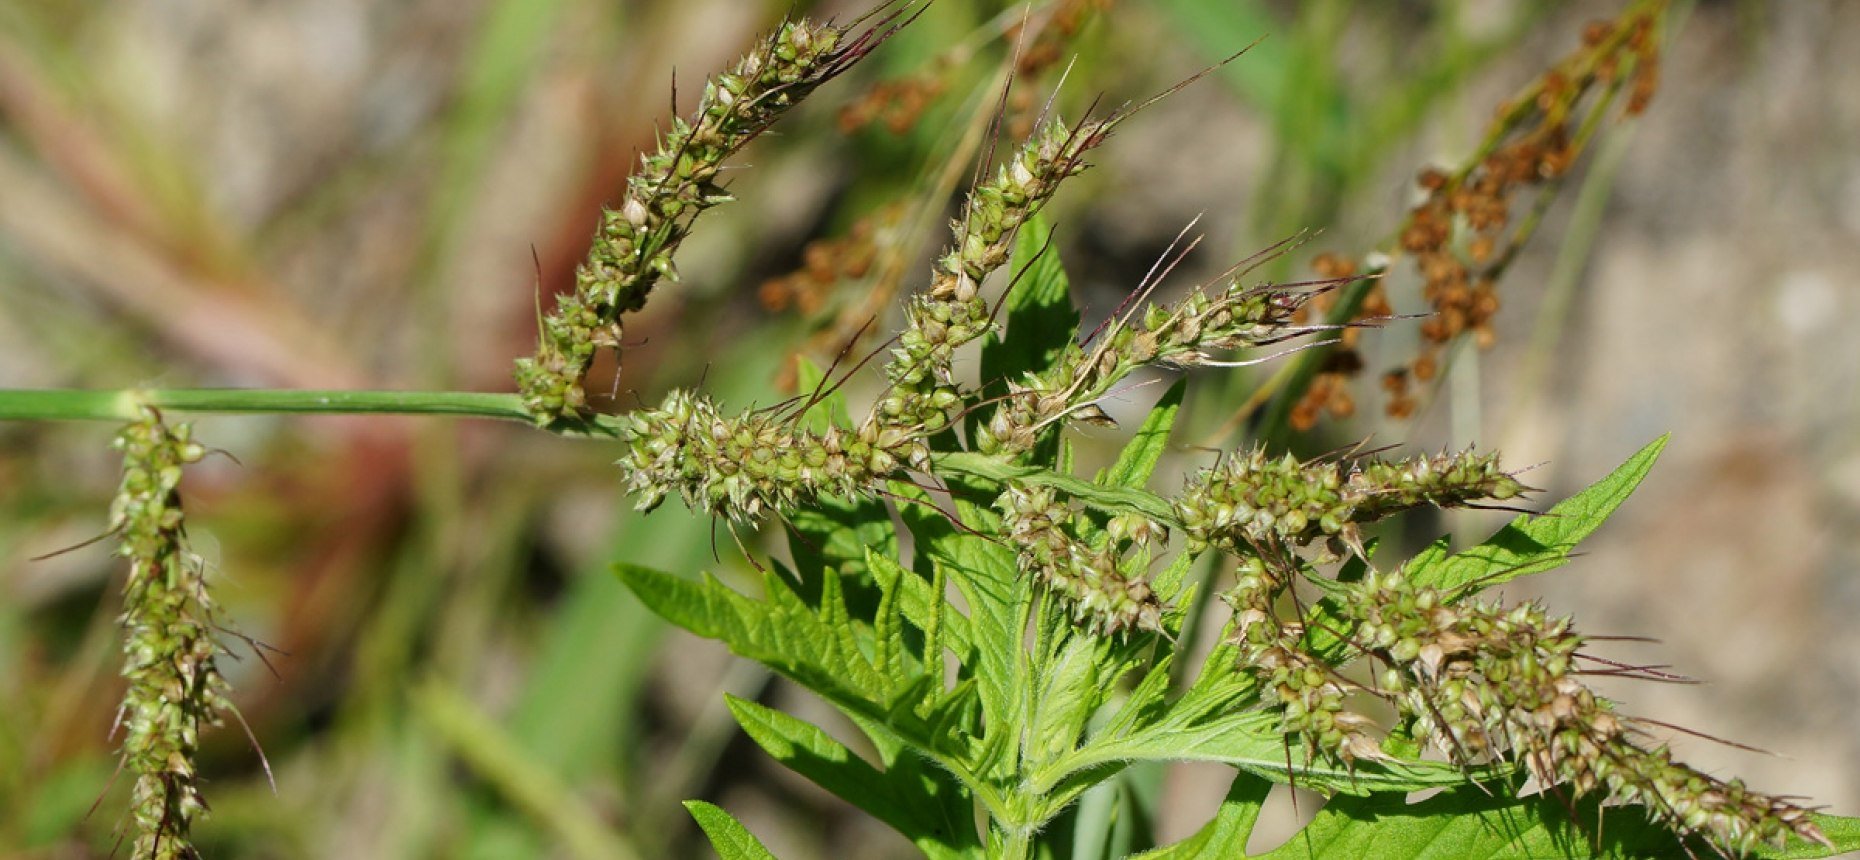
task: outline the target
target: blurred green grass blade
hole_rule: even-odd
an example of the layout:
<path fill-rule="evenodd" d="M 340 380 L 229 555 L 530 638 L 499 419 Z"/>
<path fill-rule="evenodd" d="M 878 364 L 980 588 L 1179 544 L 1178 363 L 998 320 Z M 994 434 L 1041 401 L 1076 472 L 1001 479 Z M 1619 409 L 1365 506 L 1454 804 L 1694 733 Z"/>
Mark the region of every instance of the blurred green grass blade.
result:
<path fill-rule="evenodd" d="M 637 697 L 651 671 L 665 626 L 604 570 L 601 575 L 577 575 L 548 631 L 531 671 L 528 686 L 510 721 L 511 729 L 532 755 L 568 780 L 579 780 L 620 761 L 622 745 L 636 729 Z M 608 558 L 628 558 L 640 564 L 677 570 L 691 569 L 694 557 L 709 562 L 711 519 L 668 504 L 649 516 L 627 515 L 616 530 L 616 546 Z"/>
<path fill-rule="evenodd" d="M 19 847 L 28 849 L 54 845 L 61 839 L 77 832 L 110 781 L 116 764 L 100 754 L 71 757 L 43 774 L 39 780 L 6 816 L 17 822 L 1 832 L 14 831 Z"/>
<path fill-rule="evenodd" d="M 485 783 L 556 836 L 573 855 L 584 860 L 632 860 L 639 855 L 608 827 L 567 785 L 528 755 L 506 732 L 467 699 L 442 681 L 432 680 L 417 687 L 412 696 L 416 717 L 443 740 Z"/>
<path fill-rule="evenodd" d="M 1252 104 L 1269 108 L 1277 104 L 1286 88 L 1293 50 L 1290 41 L 1283 36 L 1286 26 L 1257 0 L 1159 0 L 1157 6 L 1165 10 L 1176 24 L 1176 32 L 1189 40 L 1203 57 L 1210 62 L 1226 57 L 1263 36 L 1269 36 L 1250 50 L 1243 61 L 1228 64 L 1220 72 L 1220 77 Z"/>

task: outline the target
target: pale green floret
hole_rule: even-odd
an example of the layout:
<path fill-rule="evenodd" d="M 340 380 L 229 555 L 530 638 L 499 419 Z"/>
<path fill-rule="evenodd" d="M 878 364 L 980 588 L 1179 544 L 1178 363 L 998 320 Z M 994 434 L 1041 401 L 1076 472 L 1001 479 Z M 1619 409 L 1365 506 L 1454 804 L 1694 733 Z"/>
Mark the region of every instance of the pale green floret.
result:
<path fill-rule="evenodd" d="M 658 281 L 677 282 L 673 255 L 698 213 L 732 199 L 716 182 L 726 160 L 821 84 L 842 72 L 870 46 L 861 43 L 840 51 L 846 32 L 829 25 L 799 20 L 787 22 L 733 68 L 708 82 L 693 120 L 675 119 L 655 151 L 642 156 L 640 170 L 629 179 L 623 203 L 603 214 L 587 258 L 576 271 L 576 292 L 559 298 L 557 308 L 543 320 L 536 355 L 517 361 L 516 378 L 526 409 L 543 425 L 581 418 L 588 407 L 581 380 L 600 348 L 618 349 L 624 340 L 621 315 L 641 309 Z"/>
<path fill-rule="evenodd" d="M 122 715 L 124 768 L 136 776 L 131 809 L 137 832 L 133 853 L 137 859 L 172 860 L 197 856 L 188 837 L 192 826 L 206 810 L 193 762 L 202 725 L 218 725 L 220 711 L 229 708 L 226 683 L 214 663 L 221 649 L 213 635 L 215 611 L 205 588 L 203 564 L 186 550 L 178 489 L 183 466 L 203 458 L 206 449 L 191 440 L 190 426 L 166 427 L 154 411 L 145 408 L 143 419 L 124 428 L 113 444 L 124 456 L 123 478 L 111 512 L 112 530 L 119 535 L 118 554 L 130 560 L 122 622 L 126 629 L 124 677 L 128 680 Z"/>

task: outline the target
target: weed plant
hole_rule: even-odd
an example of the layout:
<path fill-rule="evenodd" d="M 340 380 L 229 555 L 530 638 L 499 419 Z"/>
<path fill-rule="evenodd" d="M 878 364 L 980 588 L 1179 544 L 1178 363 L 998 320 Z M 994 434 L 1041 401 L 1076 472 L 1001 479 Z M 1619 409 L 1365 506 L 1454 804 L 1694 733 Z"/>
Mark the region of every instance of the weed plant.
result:
<path fill-rule="evenodd" d="M 1394 252 L 1413 258 L 1428 287 L 1423 352 L 1389 377 L 1396 413 L 1413 410 L 1407 384 L 1431 381 L 1450 344 L 1489 337 L 1497 282 L 1543 213 L 1512 219 L 1513 198 L 1532 187 L 1543 201 L 1626 93 L 1628 114 L 1644 109 L 1653 91 L 1663 2 L 1637 2 L 1502 111 L 1487 141 L 1464 167 L 1422 174 L 1423 199 L 1382 254 L 1320 259 L 1318 280 L 1276 282 L 1263 275 L 1303 247 L 1284 240 L 1171 301 L 1157 297 L 1174 255 L 1096 327 L 1082 329 L 1045 207 L 1099 148 L 1155 101 L 1062 118 L 1053 100 L 1029 105 L 1004 93 L 977 170 L 924 287 L 905 300 L 902 327 L 880 346 L 835 327 L 842 349 L 829 367 L 801 364 L 795 393 L 768 406 L 732 412 L 702 390 L 677 390 L 630 411 L 601 412 L 586 390 L 596 358 L 629 350 L 626 317 L 679 275 L 673 256 L 707 211 L 732 199 L 723 172 L 744 146 L 914 21 L 920 6 L 890 4 L 846 25 L 791 19 L 703 88 L 695 114 L 672 120 L 602 221 L 573 289 L 541 316 L 538 350 L 515 364 L 516 393 L 182 390 L 0 392 L 0 418 L 121 420 L 124 470 L 109 529 L 126 559 L 121 768 L 134 782 L 127 836 L 136 858 L 195 858 L 194 825 L 208 810 L 195 759 L 201 732 L 234 715 L 219 667 L 230 639 L 208 594 L 206 565 L 188 548 L 178 490 L 183 468 L 208 453 L 170 412 L 449 413 L 516 420 L 614 450 L 619 484 L 647 511 L 671 501 L 713 518 L 762 575 L 749 584 L 624 562 L 613 573 L 648 610 L 804 687 L 838 710 L 860 734 L 857 745 L 753 697 L 727 697 L 729 715 L 769 757 L 892 828 L 928 857 L 1242 857 L 1269 790 L 1283 784 L 1326 797 L 1313 819 L 1268 857 L 1818 856 L 1860 846 L 1860 825 L 1679 763 L 1657 739 L 1661 726 L 1593 693 L 1592 675 L 1667 676 L 1597 657 L 1569 619 L 1492 596 L 1495 586 L 1562 566 L 1647 475 L 1666 440 L 1658 439 L 1587 489 L 1534 514 L 1535 493 L 1492 452 L 1403 455 L 1352 448 L 1302 460 L 1262 440 L 1221 449 L 1184 480 L 1157 476 L 1188 389 L 1216 369 L 1287 361 L 1252 402 L 1272 402 L 1278 431 L 1348 411 L 1353 344 L 1365 328 L 1401 324 L 1377 285 Z M 468 743 L 480 769 L 504 772 L 577 855 L 623 857 L 636 849 L 552 796 L 440 689 L 426 690 L 419 705 Z M 1160 846 L 1145 828 L 1144 784 L 1167 762 L 1213 762 L 1232 768 L 1231 785 L 1215 816 L 1189 838 Z M 1379 551 L 1374 526 L 1412 509 L 1484 507 L 1519 509 L 1519 517 L 1480 544 L 1456 552 L 1443 540 L 1403 559 Z M 1068 428 L 1116 426 L 1102 406 L 1146 367 L 1181 372 L 1106 469 L 1081 471 Z M 694 799 L 684 804 L 722 857 L 771 855 L 722 807 Z M 939 87 L 918 83 L 857 107 L 843 121 L 910 124 Z M 878 395 L 856 408 L 844 389 L 874 363 Z M 785 552 L 766 553 L 754 530 L 773 522 L 787 535 Z M 1218 644 L 1200 655 L 1195 630 L 1219 623 Z M 1054 62 L 1036 43 L 1027 62 Z"/>

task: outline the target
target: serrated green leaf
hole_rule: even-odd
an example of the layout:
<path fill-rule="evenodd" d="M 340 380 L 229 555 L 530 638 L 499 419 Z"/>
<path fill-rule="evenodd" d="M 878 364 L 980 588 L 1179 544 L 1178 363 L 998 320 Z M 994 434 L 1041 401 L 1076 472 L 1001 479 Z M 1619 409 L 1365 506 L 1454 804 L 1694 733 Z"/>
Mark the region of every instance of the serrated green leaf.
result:
<path fill-rule="evenodd" d="M 840 602 L 835 595 L 818 615 L 789 592 L 782 577 L 772 573 L 765 577 L 768 600 L 756 600 L 738 593 L 706 574 L 698 583 L 638 566 L 616 565 L 616 575 L 656 614 L 697 634 L 724 642 L 733 653 L 759 662 L 806 687 L 851 716 L 863 718 L 959 774 L 967 771 L 972 754 L 964 737 L 936 731 L 932 721 L 945 719 L 942 712 L 962 705 L 950 697 L 932 696 L 923 702 L 922 685 L 915 677 L 911 685 L 894 689 L 864 653 L 855 638 L 855 627 L 846 621 L 830 624 L 821 616 L 843 618 L 832 607 Z"/>
<path fill-rule="evenodd" d="M 899 605 L 903 579 L 910 575 L 894 564 L 873 561 L 876 557 L 868 553 L 867 566 L 882 595 L 873 620 L 874 662 L 891 686 L 889 693 L 911 682 L 905 663 L 906 644 L 903 639 L 903 620 Z"/>
<path fill-rule="evenodd" d="M 773 854 L 764 846 L 744 827 L 720 807 L 700 800 L 688 800 L 682 804 L 701 827 L 722 860 L 776 860 Z"/>
<path fill-rule="evenodd" d="M 1051 247 L 1052 231 L 1045 219 L 1037 214 L 1019 228 L 1010 260 L 1011 288 L 1004 300 L 1006 336 L 989 335 L 981 350 L 981 376 L 990 385 L 1002 381 L 1019 381 L 1024 374 L 1042 372 L 1051 367 L 1075 336 L 1080 318 L 1071 303 L 1069 283 L 1055 247 Z"/>
<path fill-rule="evenodd" d="M 1271 779 L 1317 790 L 1356 793 L 1379 790 L 1413 791 L 1465 783 L 1466 774 L 1449 765 L 1432 762 L 1393 762 L 1385 764 L 1359 764 L 1353 769 L 1329 762 L 1312 760 L 1280 733 L 1278 715 L 1263 710 L 1187 709 L 1183 714 L 1172 710 L 1159 719 L 1120 737 L 1094 737 L 1078 750 L 1031 774 L 1035 790 L 1059 793 L 1072 790 L 1080 779 L 1096 782 L 1106 777 L 1097 768 L 1141 760 L 1222 762 Z"/>
<path fill-rule="evenodd" d="M 1860 851 L 1860 817 L 1850 817 L 1813 814 L 1812 819 L 1833 846 L 1829 847 L 1793 841 L 1783 849 L 1766 849 L 1755 852 L 1753 856 L 1765 860 L 1811 860 Z"/>
<path fill-rule="evenodd" d="M 1192 836 L 1174 844 L 1134 856 L 1129 860 L 1199 860 L 1203 858 L 1240 858 L 1245 856 L 1245 848 L 1272 785 L 1270 781 L 1252 774 L 1241 772 L 1236 774 L 1227 794 L 1213 818 Z"/>
<path fill-rule="evenodd" d="M 859 584 L 864 570 L 864 557 L 868 549 L 893 557 L 897 555 L 897 539 L 889 513 L 882 503 L 871 499 L 849 500 L 823 496 L 811 505 L 799 508 L 784 516 L 790 528 L 788 544 L 805 600 L 811 604 L 818 599 L 820 579 L 827 573 L 854 579 L 844 583 L 855 612 L 870 608 L 876 597 Z"/>
<path fill-rule="evenodd" d="M 1164 654 L 1146 673 L 1099 732 L 1111 736 L 1127 734 L 1139 723 L 1149 718 L 1166 704 L 1165 700 L 1170 688 L 1170 669 L 1177 654 Z"/>
<path fill-rule="evenodd" d="M 1173 636 L 1179 633 L 1182 620 L 1179 616 L 1186 613 L 1194 598 L 1194 584 L 1187 582 L 1187 575 L 1195 561 L 1195 556 L 1183 551 L 1176 553 L 1169 564 L 1151 579 L 1151 586 L 1158 598 L 1166 605 L 1175 608 L 1177 617 L 1171 619 L 1169 612 L 1165 612 L 1165 628 Z"/>
<path fill-rule="evenodd" d="M 1141 489 L 1146 484 L 1167 448 L 1168 440 L 1184 399 L 1187 379 L 1183 378 L 1177 380 L 1160 398 L 1134 436 L 1120 453 L 1115 463 L 1096 479 L 1095 483 L 1108 487 Z"/>
<path fill-rule="evenodd" d="M 1023 758 L 1030 763 L 1044 762 L 1066 755 L 1073 750 L 1086 723 L 1115 682 L 1114 667 L 1108 666 L 1102 640 L 1087 636 L 1071 636 L 1041 666 L 1029 695 L 1027 710 L 1029 729 Z"/>
<path fill-rule="evenodd" d="M 706 573 L 696 582 L 637 566 L 622 564 L 616 566 L 617 575 L 648 607 L 667 620 L 697 634 L 724 642 L 735 654 L 759 661 L 815 690 L 836 704 L 858 702 L 871 706 L 882 701 L 883 681 L 876 670 L 853 649 L 842 647 L 844 632 L 822 621 L 788 592 L 783 578 L 772 573 L 765 578 L 769 600 L 759 601 L 739 594 Z"/>
<path fill-rule="evenodd" d="M 942 604 L 941 624 L 943 628 L 944 646 L 963 658 L 971 648 L 971 636 L 967 617 L 948 605 L 947 600 L 935 593 L 932 583 L 910 571 L 906 571 L 891 558 L 874 553 L 871 558 L 875 573 L 880 565 L 887 566 L 901 574 L 898 578 L 901 588 L 899 604 L 903 616 L 914 625 L 927 632 L 933 602 Z"/>
<path fill-rule="evenodd" d="M 1578 803 L 1579 821 L 1571 822 L 1565 803 L 1543 794 L 1525 798 L 1490 795 L 1473 786 L 1464 786 L 1411 805 L 1401 793 L 1333 798 L 1308 826 L 1279 847 L 1261 856 L 1261 860 L 1520 860 L 1548 860 L 1552 858 L 1600 858 L 1604 860 L 1685 857 L 1689 852 L 1669 830 L 1649 820 L 1637 806 L 1618 806 L 1600 810 L 1596 801 Z M 1823 857 L 1860 847 L 1860 832 L 1854 819 L 1815 818 L 1836 845 L 1834 850 L 1795 841 L 1789 849 L 1758 851 L 1754 857 L 1793 858 Z M 1691 856 L 1712 856 L 1713 850 L 1695 841 L 1690 847 Z"/>
<path fill-rule="evenodd" d="M 1012 727 L 1018 726 L 1025 683 L 1026 650 L 1022 645 L 1032 598 L 1030 579 L 1020 575 L 1014 550 L 995 541 L 957 529 L 945 518 L 920 504 L 901 505 L 899 513 L 914 537 L 917 556 L 953 582 L 969 608 L 968 623 L 975 658 L 962 666 L 965 674 L 974 679 L 986 727 L 1002 729 L 984 737 L 984 747 L 992 765 L 1002 765 L 1011 754 Z M 987 507 L 957 498 L 956 514 L 970 529 L 989 534 L 999 528 L 999 517 Z M 899 487 L 901 491 L 928 499 L 915 487 Z"/>
<path fill-rule="evenodd" d="M 895 829 L 931 858 L 958 858 L 974 856 L 981 846 L 968 818 L 969 804 L 952 782 L 931 777 L 940 772 L 899 766 L 882 773 L 812 724 L 753 702 L 727 695 L 727 704 L 740 726 L 764 751 L 788 768 Z"/>
<path fill-rule="evenodd" d="M 1408 578 L 1418 585 L 1447 589 L 1463 589 L 1465 595 L 1529 574 L 1551 570 L 1567 562 L 1573 549 L 1617 510 L 1649 472 L 1671 436 L 1662 436 L 1639 451 L 1611 474 L 1541 515 L 1522 515 L 1477 547 L 1448 556 L 1444 543 L 1436 543 L 1415 557 L 1407 566 Z"/>

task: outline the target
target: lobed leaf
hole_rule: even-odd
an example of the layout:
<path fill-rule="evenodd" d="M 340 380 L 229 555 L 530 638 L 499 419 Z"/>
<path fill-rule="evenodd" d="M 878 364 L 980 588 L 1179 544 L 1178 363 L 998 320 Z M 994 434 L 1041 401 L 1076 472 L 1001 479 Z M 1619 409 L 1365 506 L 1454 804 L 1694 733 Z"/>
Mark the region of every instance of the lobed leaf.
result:
<path fill-rule="evenodd" d="M 962 737 L 936 728 L 948 719 L 946 712 L 963 707 L 959 690 L 947 695 L 924 695 L 930 680 L 918 672 L 907 686 L 892 683 L 864 652 L 837 592 L 837 577 L 830 578 L 818 613 L 797 598 L 778 575 L 764 576 L 768 599 L 756 600 L 735 592 L 706 573 L 698 583 L 633 565 L 616 565 L 616 574 L 654 613 L 696 634 L 721 641 L 740 656 L 755 660 L 822 696 L 850 716 L 863 718 L 953 770 L 962 771 L 968 758 Z"/>
<path fill-rule="evenodd" d="M 968 624 L 974 659 L 963 664 L 963 675 L 974 679 L 985 727 L 1004 729 L 985 735 L 984 759 L 996 768 L 1009 762 L 1013 726 L 1019 726 L 1023 702 L 1026 650 L 1022 645 L 1032 603 L 1031 578 L 1020 576 L 1014 551 L 998 542 L 958 529 L 947 519 L 918 505 L 903 505 L 899 511 L 914 539 L 919 563 L 941 572 L 962 596 L 969 609 Z M 999 518 L 987 507 L 957 498 L 955 515 L 970 528 L 986 533 L 999 529 Z"/>

